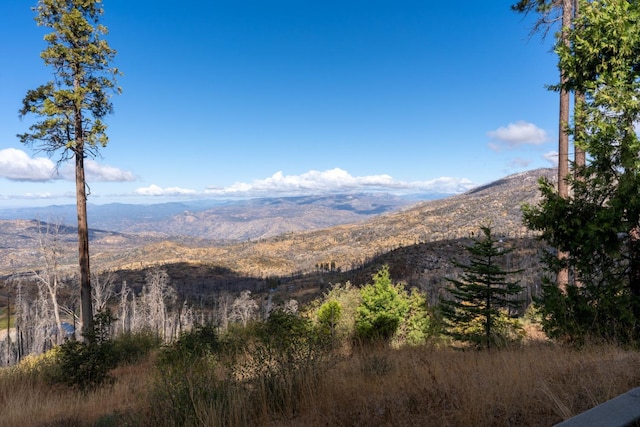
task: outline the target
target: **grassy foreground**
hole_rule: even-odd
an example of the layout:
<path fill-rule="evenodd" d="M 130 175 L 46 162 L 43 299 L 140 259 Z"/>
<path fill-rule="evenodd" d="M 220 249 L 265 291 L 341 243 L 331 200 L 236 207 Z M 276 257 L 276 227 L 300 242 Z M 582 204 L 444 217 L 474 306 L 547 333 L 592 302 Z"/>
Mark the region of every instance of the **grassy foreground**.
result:
<path fill-rule="evenodd" d="M 133 365 L 118 367 L 113 373 L 116 382 L 87 393 L 60 385 L 52 385 L 33 371 L 13 368 L 0 371 L 0 426 L 94 426 L 210 425 L 339 426 L 367 425 L 480 426 L 547 426 L 572 416 L 640 385 L 640 353 L 613 346 L 595 345 L 578 350 L 551 344 L 531 344 L 520 348 L 488 352 L 426 347 L 400 349 L 366 348 L 333 360 L 317 375 L 304 371 L 279 385 L 290 390 L 280 390 L 278 404 L 273 404 L 273 386 L 252 382 L 238 388 L 239 382 L 217 382 L 216 377 L 223 375 L 215 366 L 205 375 L 194 367 L 191 377 L 187 366 L 183 384 L 187 384 L 186 402 L 178 400 L 155 362 L 156 352 Z M 185 404 L 193 416 L 182 420 L 167 415 L 183 410 Z M 212 387 L 205 394 L 202 388 Z"/>

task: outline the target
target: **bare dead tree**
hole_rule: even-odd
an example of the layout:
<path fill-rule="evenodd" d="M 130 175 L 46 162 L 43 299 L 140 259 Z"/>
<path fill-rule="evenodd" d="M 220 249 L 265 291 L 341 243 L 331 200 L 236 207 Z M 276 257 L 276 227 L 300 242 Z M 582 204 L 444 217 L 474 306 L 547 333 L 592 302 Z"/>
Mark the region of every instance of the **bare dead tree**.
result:
<path fill-rule="evenodd" d="M 231 295 L 227 292 L 223 292 L 219 294 L 217 301 L 217 313 L 218 323 L 220 327 L 223 331 L 227 330 L 231 315 L 230 311 L 233 303 L 233 299 Z"/>
<path fill-rule="evenodd" d="M 258 309 L 258 305 L 251 297 L 251 292 L 248 290 L 246 290 L 241 292 L 240 296 L 234 300 L 231 309 L 231 314 L 230 319 L 236 321 L 240 321 L 244 327 L 249 321 L 255 318 L 255 315 Z"/>
<path fill-rule="evenodd" d="M 147 325 L 151 330 L 155 331 L 160 338 L 164 341 L 168 340 L 167 331 L 168 310 L 167 305 L 174 302 L 176 297 L 175 290 L 169 286 L 169 277 L 166 270 L 158 269 L 154 269 L 147 273 L 146 282 L 139 300 L 138 309 L 141 310 L 146 318 L 142 323 Z"/>
<path fill-rule="evenodd" d="M 132 294 L 131 288 L 128 287 L 126 281 L 123 281 L 121 287 L 119 295 L 119 306 L 118 313 L 119 323 L 121 327 L 121 333 L 126 333 L 131 331 L 131 322 L 132 302 L 130 302 L 130 297 Z"/>
<path fill-rule="evenodd" d="M 115 274 L 112 272 L 105 272 L 101 273 L 92 273 L 92 291 L 93 307 L 96 312 L 105 310 L 109 301 L 113 298 L 115 293 L 114 290 Z"/>
<path fill-rule="evenodd" d="M 42 259 L 44 265 L 42 270 L 33 272 L 34 276 L 38 282 L 44 294 L 47 294 L 51 304 L 50 308 L 50 312 L 53 317 L 57 329 L 56 340 L 57 344 L 61 342 L 65 334 L 62 324 L 61 315 L 62 308 L 59 302 L 59 293 L 64 284 L 62 280 L 63 275 L 60 265 L 60 260 L 63 255 L 63 248 L 60 241 L 62 226 L 61 221 L 48 221 L 44 223 L 39 221 L 38 234 L 38 240 L 39 248 Z M 44 310 L 44 304 L 40 307 Z M 46 313 L 41 310 L 41 314 Z"/>

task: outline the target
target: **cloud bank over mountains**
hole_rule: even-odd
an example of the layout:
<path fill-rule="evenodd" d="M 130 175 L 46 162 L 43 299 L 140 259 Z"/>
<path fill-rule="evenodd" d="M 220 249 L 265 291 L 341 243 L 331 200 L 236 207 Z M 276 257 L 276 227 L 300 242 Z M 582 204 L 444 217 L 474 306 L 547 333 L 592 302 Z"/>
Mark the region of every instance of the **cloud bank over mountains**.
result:
<path fill-rule="evenodd" d="M 427 181 L 418 181 L 406 182 L 397 180 L 387 174 L 364 176 L 353 176 L 346 171 L 339 168 L 324 171 L 317 171 L 313 170 L 299 175 L 286 175 L 280 171 L 267 178 L 255 180 L 249 183 L 238 182 L 226 187 L 209 186 L 202 194 L 194 190 L 175 187 L 161 188 L 155 185 L 137 189 L 136 194 L 144 196 L 188 196 L 201 194 L 209 196 L 228 197 L 254 197 L 279 196 L 353 192 L 370 192 L 379 191 L 410 194 L 415 193 L 432 193 L 451 194 L 464 192 L 474 187 L 474 183 L 467 179 L 463 178 L 442 177 Z"/>
<path fill-rule="evenodd" d="M 286 175 L 281 171 L 275 172 L 272 176 L 247 182 L 237 182 L 228 186 L 209 186 L 201 190 L 171 186 L 164 188 L 155 184 L 133 190 L 129 193 L 111 194 L 94 194 L 100 198 L 122 197 L 155 198 L 212 198 L 221 197 L 242 198 L 322 194 L 357 192 L 388 192 L 398 194 L 414 194 L 418 193 L 441 194 L 453 194 L 465 192 L 477 185 L 465 178 L 442 177 L 426 181 L 404 181 L 398 180 L 387 174 L 355 176 L 338 167 L 330 170 L 320 171 L 313 170 L 299 175 Z M 44 157 L 31 157 L 22 150 L 9 148 L 0 150 L 0 177 L 14 182 L 27 182 L 32 184 L 75 180 L 73 165 L 68 163 L 57 166 L 52 160 Z M 137 180 L 134 173 L 86 159 L 85 164 L 86 182 L 133 182 Z M 25 200 L 73 198 L 74 192 L 58 193 L 33 191 L 35 192 L 13 195 L 0 195 L 0 199 L 21 199 Z"/>

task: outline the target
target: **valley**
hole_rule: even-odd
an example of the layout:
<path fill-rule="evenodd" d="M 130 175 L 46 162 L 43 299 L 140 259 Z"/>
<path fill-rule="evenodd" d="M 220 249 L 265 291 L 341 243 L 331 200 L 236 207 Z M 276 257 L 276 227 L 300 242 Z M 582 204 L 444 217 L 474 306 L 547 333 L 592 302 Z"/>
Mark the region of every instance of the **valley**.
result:
<path fill-rule="evenodd" d="M 184 293 L 208 294 L 224 290 L 261 292 L 267 290 L 266 279 L 273 278 L 302 294 L 316 295 L 325 284 L 349 281 L 359 284 L 366 283 L 379 265 L 388 264 L 395 280 L 420 288 L 437 298 L 437 290 L 445 277 L 455 273 L 450 260 L 464 256 L 464 249 L 483 224 L 491 224 L 495 234 L 504 237 L 506 244 L 517 246 L 512 263 L 515 269 L 525 268 L 529 271 L 521 277 L 533 295 L 538 291 L 537 275 L 530 272 L 539 270 L 538 258 L 539 244 L 521 223 L 521 206 L 525 203 L 534 204 L 538 199 L 537 180 L 541 175 L 553 180 L 555 169 L 540 169 L 509 176 L 459 195 L 406 205 L 396 198 L 362 195 L 249 201 L 238 206 L 206 209 L 188 214 L 172 205 L 167 213 L 157 213 L 154 221 L 140 223 L 138 230 L 113 214 L 110 221 L 121 224 L 113 230 L 91 228 L 92 269 L 98 272 L 117 272 L 120 279 L 142 286 L 145 270 L 160 266 L 169 270 L 174 285 Z M 47 224 L 34 219 L 0 220 L 0 277 L 8 278 L 16 274 L 28 274 L 41 268 L 42 256 L 39 245 Z M 59 251 L 61 268 L 72 275 L 76 268 L 76 234 L 74 226 L 61 226 L 55 238 Z M 217 220 L 236 231 L 230 234 L 214 234 L 220 239 L 206 239 L 207 234 L 194 231 L 217 228 Z M 346 215 L 358 220 L 322 228 L 323 223 L 346 221 Z M 238 221 L 243 207 L 252 206 L 245 211 L 246 221 Z M 276 229 L 287 230 L 277 235 L 270 235 Z M 255 224 L 270 224 L 270 231 Z M 292 225 L 303 231 L 291 230 Z M 103 219 L 98 225 L 107 226 Z"/>

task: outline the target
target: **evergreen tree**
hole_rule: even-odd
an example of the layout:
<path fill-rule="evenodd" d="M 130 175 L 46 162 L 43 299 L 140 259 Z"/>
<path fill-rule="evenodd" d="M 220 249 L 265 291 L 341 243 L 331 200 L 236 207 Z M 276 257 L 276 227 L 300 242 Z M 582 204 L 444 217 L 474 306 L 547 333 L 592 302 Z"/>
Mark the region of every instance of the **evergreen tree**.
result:
<path fill-rule="evenodd" d="M 540 16 L 535 25 L 534 31 L 544 27 L 544 35 L 555 23 L 560 22 L 560 30 L 557 35 L 558 43 L 566 47 L 570 46 L 569 34 L 579 7 L 576 0 L 520 0 L 511 6 L 512 10 L 521 13 L 537 12 Z M 568 78 L 565 70 L 560 69 L 560 79 L 562 84 L 557 88 L 559 92 L 558 161 L 557 187 L 559 196 L 565 198 L 569 196 L 570 185 L 568 180 L 569 174 L 569 146 L 570 96 L 571 92 L 565 84 Z M 558 285 L 564 293 L 568 280 L 568 270 L 561 269 L 556 272 Z M 584 165 L 585 151 L 579 146 L 574 146 L 575 156 L 575 164 Z M 583 96 L 582 92 L 577 92 L 574 101 L 577 110 L 582 102 Z M 560 261 L 568 256 L 564 251 L 557 251 L 556 255 Z"/>
<path fill-rule="evenodd" d="M 390 340 L 396 332 L 400 324 L 404 319 L 409 310 L 406 293 L 401 285 L 393 286 L 388 266 L 385 266 L 373 276 L 373 284 L 368 284 L 361 289 L 362 303 L 358 306 L 356 314 L 356 334 L 359 338 L 367 340 Z"/>
<path fill-rule="evenodd" d="M 523 289 L 517 282 L 508 282 L 506 277 L 521 271 L 504 271 L 500 264 L 500 260 L 513 249 L 503 249 L 497 240 L 493 237 L 491 227 L 483 226 L 481 230 L 484 236 L 477 238 L 471 246 L 467 247 L 470 258 L 468 265 L 453 261 L 454 265 L 462 269 L 462 273 L 459 279 L 446 279 L 453 285 L 448 290 L 452 298 L 441 300 L 440 309 L 443 318 L 445 333 L 457 340 L 485 346 L 488 350 L 494 344 L 498 343 L 497 330 L 496 326 L 503 316 L 500 309 L 507 309 L 509 313 L 521 303 L 516 297 Z M 478 322 L 482 324 L 482 330 L 475 329 L 469 326 Z"/>
<path fill-rule="evenodd" d="M 113 110 L 107 91 L 119 91 L 114 80 L 119 70 L 108 67 L 116 53 L 101 37 L 107 33 L 106 28 L 98 23 L 103 13 L 100 0 L 40 0 L 35 8 L 37 24 L 53 30 L 44 37 L 49 46 L 40 54 L 46 65 L 52 67 L 54 80 L 27 92 L 20 115 L 33 114 L 40 119 L 29 127 L 29 132 L 17 136 L 23 143 L 38 144 L 40 149 L 50 154 L 62 150 L 60 162 L 73 158 L 75 162 L 79 257 L 83 332 L 88 338 L 92 329 L 93 312 L 91 294 L 88 229 L 86 206 L 87 197 L 84 164 L 85 157 L 94 157 L 100 148 L 107 145 L 106 124 L 101 120 Z"/>
<path fill-rule="evenodd" d="M 571 198 L 561 198 L 549 182 L 541 181 L 542 200 L 539 205 L 525 207 L 525 221 L 529 228 L 542 232 L 542 238 L 552 246 L 571 255 L 563 260 L 554 259 L 552 252 L 547 253 L 544 259 L 550 272 L 567 269 L 572 272 L 566 295 L 559 293 L 551 280 L 547 279 L 542 299 L 543 327 L 552 336 L 580 340 L 586 335 L 594 335 L 608 339 L 627 340 L 640 337 L 640 163 L 640 145 L 635 124 L 640 120 L 640 5 L 637 1 L 614 0 L 606 2 L 579 1 L 580 15 L 570 35 L 570 45 L 558 44 L 556 49 L 560 57 L 560 67 L 568 78 L 560 86 L 586 94 L 583 103 L 574 115 L 574 124 L 571 130 L 576 144 L 588 153 L 588 163 L 577 169 L 577 177 L 571 179 L 573 193 Z"/>
<path fill-rule="evenodd" d="M 317 316 L 320 327 L 322 333 L 328 335 L 333 339 L 335 338 L 338 325 L 342 315 L 342 307 L 338 301 L 334 300 L 329 300 L 321 305 L 318 310 Z"/>

